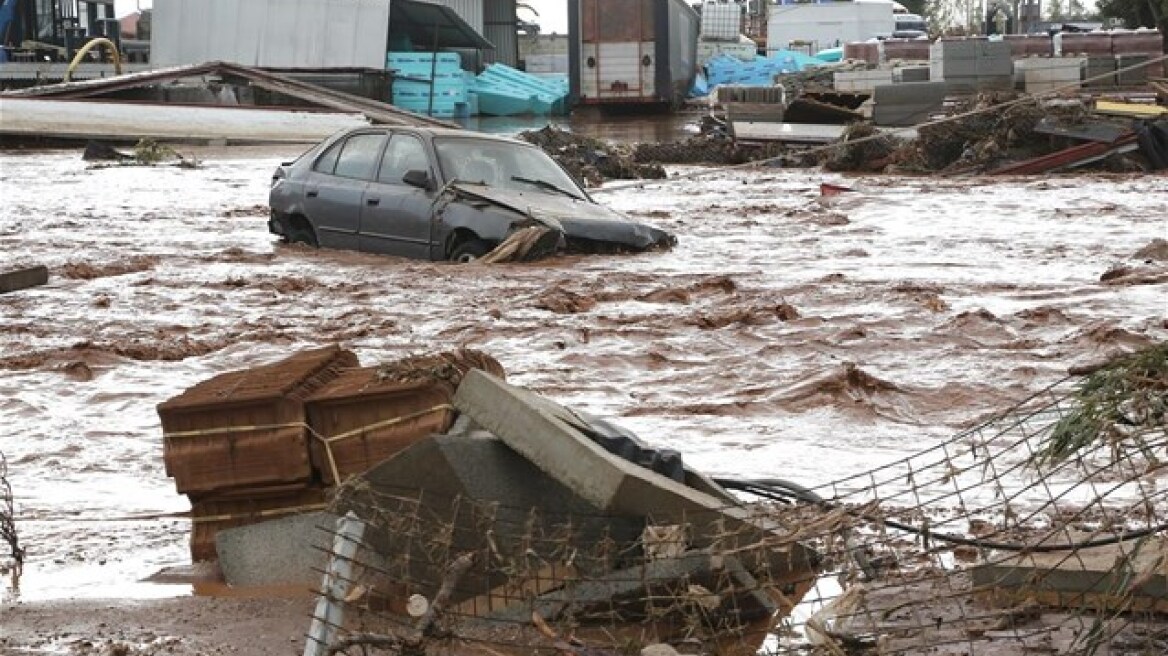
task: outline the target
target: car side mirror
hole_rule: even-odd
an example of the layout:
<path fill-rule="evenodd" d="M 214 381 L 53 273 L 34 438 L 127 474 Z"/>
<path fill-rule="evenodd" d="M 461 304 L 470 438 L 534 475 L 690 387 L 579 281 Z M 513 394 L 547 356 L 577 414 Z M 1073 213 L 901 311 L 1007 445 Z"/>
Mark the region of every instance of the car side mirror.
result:
<path fill-rule="evenodd" d="M 416 169 L 407 171 L 403 176 L 402 181 L 407 184 L 416 187 L 428 190 L 432 189 L 431 179 L 428 171 Z"/>

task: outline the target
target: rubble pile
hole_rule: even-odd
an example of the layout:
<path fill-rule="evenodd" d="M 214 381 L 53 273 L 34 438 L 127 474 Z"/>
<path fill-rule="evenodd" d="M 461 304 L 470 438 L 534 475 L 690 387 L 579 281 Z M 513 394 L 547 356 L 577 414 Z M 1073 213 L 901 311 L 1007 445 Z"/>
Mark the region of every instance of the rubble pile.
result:
<path fill-rule="evenodd" d="M 902 169 L 925 172 L 943 171 L 953 167 L 990 167 L 1007 159 L 1023 159 L 1050 151 L 1050 138 L 1033 130 L 1040 120 L 1055 113 L 1081 115 L 1082 106 L 1058 109 L 1027 103 L 1012 105 L 1001 112 L 980 112 L 952 121 L 921 127 L 919 137 L 898 154 L 899 165 Z M 1012 96 L 997 94 L 984 94 L 974 98 L 956 110 L 957 115 L 981 110 L 1012 100 Z"/>
<path fill-rule="evenodd" d="M 620 179 L 665 179 L 664 164 L 701 165 L 731 165 L 775 157 L 787 151 L 781 143 L 749 145 L 735 142 L 722 131 L 705 128 L 702 134 L 669 143 L 648 142 L 631 145 L 614 145 L 592 138 L 575 134 L 550 125 L 539 130 L 520 133 L 519 138 L 541 147 L 577 178 L 592 186 L 600 186 L 605 180 Z"/>
<path fill-rule="evenodd" d="M 750 147 L 714 133 L 707 133 L 671 143 L 640 143 L 634 147 L 634 156 L 636 161 L 663 164 L 678 164 L 731 165 L 775 157 L 786 150 L 781 144 L 763 144 L 757 147 Z"/>
<path fill-rule="evenodd" d="M 549 125 L 537 130 L 519 133 L 518 138 L 538 146 L 550 155 L 577 179 L 585 182 L 590 186 L 598 186 L 608 179 L 664 179 L 667 175 L 659 163 L 641 163 L 636 160 L 631 148 L 621 145 L 613 145 L 594 138 L 576 134 Z"/>
<path fill-rule="evenodd" d="M 871 172 L 883 170 L 889 163 L 891 158 L 897 151 L 897 140 L 890 136 L 878 136 L 882 133 L 874 126 L 869 123 L 856 123 L 848 125 L 837 147 L 824 151 L 823 167 L 830 171 L 858 171 Z"/>
<path fill-rule="evenodd" d="M 1068 140 L 1054 135 L 1051 128 L 1043 130 L 1040 124 L 1062 128 L 1069 131 L 1106 123 L 1092 118 L 1087 108 L 1080 102 L 1041 105 L 1032 103 L 1013 104 L 1000 111 L 984 111 L 1014 100 L 1013 94 L 994 93 L 978 95 L 954 109 L 953 118 L 919 127 L 917 138 L 900 144 L 892 137 L 873 139 L 880 131 L 869 123 L 859 123 L 849 126 L 836 148 L 828 149 L 821 162 L 827 170 L 838 171 L 916 173 L 946 173 L 976 171 L 993 171 L 1005 165 L 1055 153 L 1067 146 Z"/>

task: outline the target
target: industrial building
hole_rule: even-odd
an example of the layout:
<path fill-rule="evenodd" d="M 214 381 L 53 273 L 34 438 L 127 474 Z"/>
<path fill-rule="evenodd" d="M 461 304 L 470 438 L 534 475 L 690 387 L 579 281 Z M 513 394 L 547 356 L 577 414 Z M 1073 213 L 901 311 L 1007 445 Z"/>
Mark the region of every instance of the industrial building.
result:
<path fill-rule="evenodd" d="M 151 44 L 153 63 L 158 66 L 186 65 L 218 60 L 266 68 L 385 68 L 387 52 L 417 49 L 458 50 L 481 59 L 482 64 L 498 62 L 514 67 L 518 62 L 517 0 L 249 0 L 155 0 Z"/>

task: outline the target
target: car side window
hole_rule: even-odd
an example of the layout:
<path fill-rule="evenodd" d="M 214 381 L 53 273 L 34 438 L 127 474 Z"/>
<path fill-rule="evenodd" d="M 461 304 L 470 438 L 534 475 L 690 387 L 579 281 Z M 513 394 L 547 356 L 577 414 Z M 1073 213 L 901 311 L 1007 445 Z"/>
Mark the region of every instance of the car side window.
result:
<path fill-rule="evenodd" d="M 337 159 L 344 144 L 344 140 L 340 140 L 331 146 L 323 155 L 319 157 L 313 167 L 314 171 L 331 175 L 334 171 Z"/>
<path fill-rule="evenodd" d="M 358 134 L 347 139 L 337 160 L 334 174 L 338 176 L 367 180 L 372 179 L 380 149 L 386 138 L 385 134 Z"/>
<path fill-rule="evenodd" d="M 382 159 L 378 180 L 383 183 L 400 184 L 405 174 L 411 170 L 419 170 L 430 171 L 430 164 L 421 141 L 413 136 L 399 134 L 391 137 L 389 144 Z"/>

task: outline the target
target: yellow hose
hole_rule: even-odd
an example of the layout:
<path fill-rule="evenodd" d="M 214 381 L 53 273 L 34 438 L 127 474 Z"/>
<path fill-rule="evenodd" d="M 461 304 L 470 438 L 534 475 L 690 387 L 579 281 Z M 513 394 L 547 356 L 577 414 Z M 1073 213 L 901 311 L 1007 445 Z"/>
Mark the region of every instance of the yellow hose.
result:
<path fill-rule="evenodd" d="M 108 46 L 111 52 L 116 74 L 122 75 L 121 56 L 116 46 L 110 39 L 103 37 L 99 37 L 91 40 L 84 45 L 74 56 L 68 68 L 64 77 L 64 82 L 69 82 L 75 69 L 84 57 L 93 48 L 100 45 Z"/>

